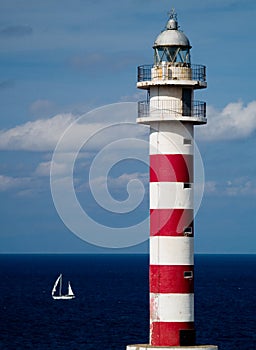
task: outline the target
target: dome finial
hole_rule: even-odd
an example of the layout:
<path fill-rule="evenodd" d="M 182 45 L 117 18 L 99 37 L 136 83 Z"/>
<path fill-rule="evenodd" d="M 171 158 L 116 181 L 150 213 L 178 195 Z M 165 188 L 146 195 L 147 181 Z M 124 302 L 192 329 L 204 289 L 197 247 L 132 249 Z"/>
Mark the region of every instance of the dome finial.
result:
<path fill-rule="evenodd" d="M 174 7 L 173 9 L 172 7 L 171 11 L 168 12 L 169 17 L 171 17 L 168 19 L 175 19 L 173 20 L 177 21 L 177 14 Z"/>
<path fill-rule="evenodd" d="M 169 18 L 169 19 L 166 25 L 166 29 L 171 29 L 176 30 L 178 29 L 177 14 L 174 8 L 172 8 L 171 11 L 168 12 Z"/>

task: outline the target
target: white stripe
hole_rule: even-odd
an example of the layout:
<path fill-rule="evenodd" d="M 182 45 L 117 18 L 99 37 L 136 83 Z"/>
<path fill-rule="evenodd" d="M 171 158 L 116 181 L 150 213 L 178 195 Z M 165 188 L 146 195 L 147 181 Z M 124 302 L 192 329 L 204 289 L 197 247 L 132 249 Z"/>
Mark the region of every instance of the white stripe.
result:
<path fill-rule="evenodd" d="M 194 237 L 170 236 L 150 236 L 150 264 L 153 265 L 194 265 Z"/>
<path fill-rule="evenodd" d="M 150 182 L 150 209 L 193 209 L 193 184 L 191 184 L 191 188 L 184 188 L 184 183 L 180 182 Z"/>
<path fill-rule="evenodd" d="M 165 294 L 159 293 L 161 294 L 150 293 L 151 322 L 194 322 L 194 294 Z"/>
<path fill-rule="evenodd" d="M 181 123 L 172 122 L 170 123 L 161 122 L 159 123 L 151 123 L 150 138 L 150 154 L 192 154 L 192 156 L 194 152 L 193 137 L 193 126 L 189 125 L 186 127 L 190 128 L 188 129 Z M 184 139 L 192 141 L 191 145 L 184 144 Z"/>
<path fill-rule="evenodd" d="M 147 344 L 138 344 L 134 345 L 128 345 L 126 348 L 126 350 L 168 350 L 179 350 L 183 349 L 192 350 L 218 350 L 218 346 L 210 345 L 203 345 L 189 346 L 185 348 L 184 347 L 176 346 L 170 346 L 172 347 L 166 346 L 162 346 L 159 348 L 158 346 L 154 346 Z"/>

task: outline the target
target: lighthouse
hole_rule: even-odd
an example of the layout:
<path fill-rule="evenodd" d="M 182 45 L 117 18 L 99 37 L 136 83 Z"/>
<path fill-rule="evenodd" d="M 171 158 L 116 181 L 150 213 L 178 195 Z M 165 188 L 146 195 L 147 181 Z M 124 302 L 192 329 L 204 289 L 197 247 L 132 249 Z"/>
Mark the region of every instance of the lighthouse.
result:
<path fill-rule="evenodd" d="M 150 255 L 149 278 L 150 317 L 149 334 L 149 344 L 128 345 L 126 350 L 169 349 L 191 348 L 196 349 L 216 350 L 218 346 L 210 345 L 196 345 L 196 335 L 194 321 L 194 204 L 193 196 L 194 190 L 194 171 L 193 167 L 194 149 L 194 125 L 206 125 L 206 103 L 195 99 L 195 90 L 206 88 L 206 67 L 202 65 L 192 64 L 190 54 L 191 46 L 188 38 L 179 28 L 176 12 L 172 11 L 170 15 L 165 28 L 157 37 L 153 45 L 154 55 L 154 63 L 150 65 L 143 65 L 138 67 L 138 74 L 137 87 L 146 91 L 147 100 L 138 102 L 138 123 L 149 125 L 150 129 L 149 147 L 150 153 Z"/>

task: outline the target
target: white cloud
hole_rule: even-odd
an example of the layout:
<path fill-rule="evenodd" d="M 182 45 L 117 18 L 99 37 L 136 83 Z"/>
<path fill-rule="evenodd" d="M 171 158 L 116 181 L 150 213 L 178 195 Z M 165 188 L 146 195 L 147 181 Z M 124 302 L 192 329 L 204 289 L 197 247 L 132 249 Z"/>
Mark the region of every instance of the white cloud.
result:
<path fill-rule="evenodd" d="M 204 186 L 204 190 L 206 194 L 212 194 L 216 193 L 217 189 L 216 190 L 217 183 L 214 181 L 207 181 Z"/>
<path fill-rule="evenodd" d="M 30 181 L 30 179 L 28 178 L 17 178 L 1 175 L 0 176 L 0 190 L 1 192 L 16 188 L 18 188 L 27 185 Z"/>
<path fill-rule="evenodd" d="M 69 158 L 69 154 L 63 154 L 63 162 L 56 163 L 56 161 L 53 165 L 53 161 L 41 162 L 37 167 L 33 175 L 42 177 L 46 176 L 50 176 L 51 166 L 54 165 L 54 175 L 57 176 L 62 176 L 67 175 L 70 171 L 70 167 L 72 167 L 72 163 L 70 163 Z"/>
<path fill-rule="evenodd" d="M 245 105 L 241 102 L 237 102 L 229 103 L 224 109 L 219 111 L 214 108 L 209 106 L 207 110 L 207 116 L 208 122 L 207 126 L 202 127 L 197 130 L 199 138 L 205 141 L 226 140 L 238 139 L 248 137 L 253 134 L 256 130 L 256 101 L 253 101 Z"/>
<path fill-rule="evenodd" d="M 250 179 L 246 177 L 239 177 L 241 178 L 237 178 L 223 182 L 211 181 L 207 181 L 205 184 L 205 194 L 219 196 L 235 197 L 242 196 L 255 196 L 256 194 L 256 186 L 255 182 Z"/>
<path fill-rule="evenodd" d="M 228 196 L 255 196 L 256 194 L 256 187 L 255 182 L 252 181 L 252 180 L 245 178 L 237 178 L 237 179 L 230 181 L 229 180 L 226 187 L 226 191 L 225 191 Z"/>
<path fill-rule="evenodd" d="M 64 131 L 76 118 L 71 114 L 59 114 L 52 118 L 46 119 L 40 119 L 32 122 L 28 122 L 22 125 L 20 125 L 8 130 L 4 130 L 0 131 L 0 149 L 5 150 L 18 150 L 41 151 L 46 151 L 53 150 L 57 143 L 60 137 Z"/>
<path fill-rule="evenodd" d="M 50 175 L 50 171 L 51 163 L 50 161 L 48 162 L 43 162 L 38 165 L 34 173 L 34 175 L 41 176 L 48 176 Z"/>
<path fill-rule="evenodd" d="M 113 142 L 113 139 L 120 139 L 142 137 L 145 133 L 145 129 L 141 126 L 137 126 L 135 122 L 137 103 L 127 103 L 123 102 L 96 109 L 78 118 L 72 114 L 59 114 L 51 118 L 45 119 L 39 119 L 35 121 L 31 121 L 8 130 L 4 130 L 0 131 L 0 150 L 17 150 L 40 151 L 52 151 L 56 146 L 65 131 L 66 131 L 64 139 L 62 139 L 60 152 L 71 152 L 77 149 L 77 145 L 82 145 L 86 143 L 86 150 L 98 149 L 109 143 Z"/>
<path fill-rule="evenodd" d="M 30 176 L 24 177 L 15 177 L 3 175 L 0 175 L 0 192 L 12 191 L 12 194 L 15 194 L 15 196 L 29 197 L 33 196 L 34 197 L 43 192 L 47 191 L 49 187 L 49 180 L 45 181 L 45 179 L 41 177 L 37 176 L 40 175 L 35 173 Z M 47 174 L 43 174 L 43 170 L 41 168 L 41 172 L 42 172 L 40 176 L 44 176 Z"/>
<path fill-rule="evenodd" d="M 145 185 L 148 183 L 148 174 L 135 173 L 129 174 L 125 173 L 115 178 L 102 176 L 92 179 L 88 182 L 77 187 L 79 192 L 85 192 L 90 190 L 95 200 L 99 205 L 107 210 L 114 212 L 123 213 L 129 212 L 135 209 L 142 201 L 145 197 L 145 192 L 146 194 L 149 187 Z"/>
<path fill-rule="evenodd" d="M 140 173 L 136 172 L 134 173 L 128 173 L 130 174 L 124 173 L 117 177 L 110 177 L 100 176 L 92 179 L 91 178 L 89 182 L 80 184 L 82 183 L 81 179 L 80 178 L 79 184 L 78 191 L 86 189 L 90 189 L 91 186 L 95 188 L 97 187 L 99 190 L 103 188 L 105 189 L 106 186 L 110 188 L 110 190 L 118 190 L 124 191 L 122 190 L 126 187 L 129 182 L 134 180 L 138 180 L 145 185 L 149 184 L 148 183 L 148 173 Z"/>
<path fill-rule="evenodd" d="M 26 123 L 7 130 L 0 131 L 0 150 L 53 151 L 65 130 L 73 123 L 72 131 L 67 136 L 65 142 L 65 151 L 72 151 L 74 145 L 80 139 L 82 143 L 87 140 L 90 140 L 90 149 L 99 147 L 113 141 L 113 134 L 118 135 L 118 138 L 142 137 L 145 132 L 145 128 L 141 127 L 133 128 L 122 123 L 131 122 L 135 125 L 136 112 L 134 107 L 135 103 L 131 105 L 124 103 L 120 103 L 113 107 L 108 107 L 92 111 L 78 122 L 74 123 L 77 119 L 73 114 L 59 114 L 51 118 L 32 121 Z M 208 125 L 197 129 L 199 139 L 206 141 L 213 141 L 223 139 L 228 140 L 249 137 L 256 129 L 256 101 L 253 101 L 244 107 L 243 102 L 229 103 L 223 110 L 218 111 L 212 107 L 208 106 Z"/>
<path fill-rule="evenodd" d="M 148 183 L 148 174 L 146 173 L 141 173 L 135 172 L 137 173 L 133 173 L 129 174 L 125 173 L 115 178 L 110 178 L 109 185 L 118 188 L 122 188 L 122 187 L 127 185 L 129 182 L 130 181 L 137 179 L 141 181 L 144 185 L 147 185 Z"/>

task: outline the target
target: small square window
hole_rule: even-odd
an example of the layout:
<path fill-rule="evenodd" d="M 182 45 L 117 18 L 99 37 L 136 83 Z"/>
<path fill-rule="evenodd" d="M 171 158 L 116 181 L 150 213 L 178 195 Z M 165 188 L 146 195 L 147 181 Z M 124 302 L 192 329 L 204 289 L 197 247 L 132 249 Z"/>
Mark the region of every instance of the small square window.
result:
<path fill-rule="evenodd" d="M 184 183 L 184 189 L 188 189 L 192 187 L 191 183 Z"/>
<path fill-rule="evenodd" d="M 184 139 L 183 142 L 184 145 L 191 145 L 192 144 L 192 140 L 190 139 Z"/>
<path fill-rule="evenodd" d="M 185 227 L 184 234 L 186 236 L 192 236 L 193 234 L 193 232 L 192 227 L 187 227 L 186 229 Z"/>
<path fill-rule="evenodd" d="M 183 273 L 185 279 L 192 279 L 193 277 L 193 271 L 184 271 L 184 275 Z"/>

